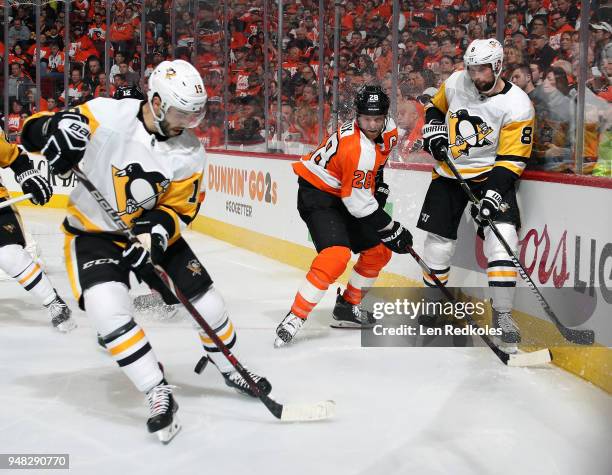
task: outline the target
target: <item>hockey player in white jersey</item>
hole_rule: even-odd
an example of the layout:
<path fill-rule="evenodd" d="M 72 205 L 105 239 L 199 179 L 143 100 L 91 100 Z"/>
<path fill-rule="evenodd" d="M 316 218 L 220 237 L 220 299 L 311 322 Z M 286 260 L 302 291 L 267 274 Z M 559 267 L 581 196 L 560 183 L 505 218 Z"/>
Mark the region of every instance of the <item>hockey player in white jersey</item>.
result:
<path fill-rule="evenodd" d="M 39 263 L 26 251 L 26 242 L 20 216 L 16 208 L 9 205 L 0 209 L 0 269 L 19 283 L 24 289 L 35 297 L 48 311 L 53 327 L 62 332 L 68 332 L 76 328 L 76 324 L 71 316 L 71 310 L 57 292 Z M 8 142 L 2 129 L 0 129 L 0 168 L 10 168 L 14 172 L 16 180 L 24 192 L 33 194 L 31 201 L 37 205 L 45 205 L 53 195 L 53 190 L 47 179 L 36 169 L 27 154 L 16 145 Z M 0 180 L 0 203 L 10 196 Z"/>
<path fill-rule="evenodd" d="M 437 161 L 417 226 L 427 232 L 423 258 L 443 284 L 447 283 L 457 237 L 457 229 L 468 200 L 452 172 L 444 162 L 446 157 L 452 161 L 480 200 L 480 207 L 472 205 L 471 213 L 479 227 L 479 234 L 484 237 L 484 252 L 488 261 L 487 275 L 492 298 L 493 324 L 502 330 L 502 341 L 509 351 L 515 351 L 521 335 L 511 315 L 517 276 L 517 271 L 505 250 L 484 221 L 485 216 L 491 217 L 505 239 L 515 251 L 518 245 L 517 230 L 520 226 L 520 216 L 516 198 L 515 183 L 522 173 L 531 154 L 534 129 L 534 111 L 531 101 L 521 89 L 500 77 L 503 63 L 503 48 L 496 39 L 473 40 L 466 50 L 464 61 L 466 70 L 453 73 L 442 85 L 426 108 L 426 123 L 423 129 L 424 147 Z M 422 316 L 422 324 L 437 324 L 434 317 Z M 435 288 L 434 282 L 424 273 L 424 284 Z"/>
<path fill-rule="evenodd" d="M 133 318 L 132 304 L 129 293 L 129 271 L 163 294 L 166 303 L 178 303 L 153 273 L 151 261 L 160 265 L 211 326 L 226 346 L 234 351 L 236 344 L 236 333 L 227 313 L 224 302 L 203 265 L 182 237 L 181 232 L 196 216 L 203 198 L 204 149 L 190 130 L 202 122 L 207 98 L 203 82 L 197 70 L 184 60 L 161 62 L 149 77 L 148 101 L 97 98 L 71 110 L 53 115 L 37 114 L 24 124 L 23 138 L 25 147 L 31 150 L 42 150 L 53 174 L 66 174 L 77 163 L 141 241 L 142 245 L 130 245 L 82 184 L 78 184 L 71 195 L 63 227 L 66 234 L 65 249 L 67 270 L 75 295 L 104 341 L 106 348 L 138 390 L 144 392 L 150 411 L 147 427 L 166 444 L 181 429 L 176 414 L 178 406 L 172 393 L 175 387 L 168 384 L 144 331 Z M 248 385 L 201 329 L 199 338 L 208 357 L 221 372 L 227 385 L 249 395 L 254 395 Z M 268 394 L 272 388 L 265 378 L 251 373 L 262 393 Z"/>

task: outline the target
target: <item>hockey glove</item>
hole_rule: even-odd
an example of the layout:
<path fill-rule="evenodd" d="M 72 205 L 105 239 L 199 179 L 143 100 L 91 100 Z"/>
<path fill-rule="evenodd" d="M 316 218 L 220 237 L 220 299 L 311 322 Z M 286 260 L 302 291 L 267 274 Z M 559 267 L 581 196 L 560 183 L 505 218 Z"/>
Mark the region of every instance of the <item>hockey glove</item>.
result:
<path fill-rule="evenodd" d="M 423 148 L 426 152 L 430 153 L 433 158 L 438 161 L 444 161 L 447 155 L 448 143 L 448 136 L 446 124 L 432 119 L 432 121 L 423 126 Z"/>
<path fill-rule="evenodd" d="M 133 244 L 126 249 L 123 254 L 124 259 L 132 269 L 138 269 L 143 265 L 142 258 L 145 253 L 144 263 L 150 259 L 155 264 L 160 263 L 163 255 L 167 248 L 169 236 L 165 228 L 160 224 L 155 224 L 145 219 L 137 219 L 134 223 L 132 230 L 138 238 L 141 243 Z"/>
<path fill-rule="evenodd" d="M 374 196 L 380 207 L 383 208 L 386 204 L 390 192 L 389 187 L 385 182 L 376 183 L 376 187 L 375 191 Z"/>
<path fill-rule="evenodd" d="M 400 254 L 408 253 L 407 247 L 413 245 L 413 239 L 411 233 L 398 222 L 394 221 L 390 229 L 377 231 L 382 243 L 388 248 L 394 252 Z"/>
<path fill-rule="evenodd" d="M 46 178 L 41 175 L 39 171 L 35 169 L 31 169 L 15 177 L 15 179 L 19 184 L 25 194 L 32 193 L 31 202 L 37 205 L 43 205 L 47 203 L 53 194 L 53 190 Z"/>
<path fill-rule="evenodd" d="M 472 205 L 471 212 L 475 222 L 479 227 L 483 227 L 487 225 L 487 218 L 494 220 L 500 208 L 502 200 L 502 196 L 496 191 L 492 189 L 487 189 L 484 196 L 481 200 L 479 205 Z"/>
<path fill-rule="evenodd" d="M 15 175 L 15 179 L 22 189 L 25 194 L 31 193 L 34 196 L 30 199 L 34 204 L 43 205 L 47 203 L 53 194 L 53 190 L 47 179 L 41 175 L 39 171 L 35 169 L 32 162 L 25 153 L 21 153 L 13 162 L 10 166 Z"/>
<path fill-rule="evenodd" d="M 45 131 L 48 131 L 48 138 L 41 152 L 45 156 L 49 163 L 50 172 L 55 175 L 62 175 L 66 173 L 83 158 L 90 135 L 89 122 L 87 117 L 77 112 L 58 112 L 48 120 L 43 129 L 43 133 L 46 137 Z"/>

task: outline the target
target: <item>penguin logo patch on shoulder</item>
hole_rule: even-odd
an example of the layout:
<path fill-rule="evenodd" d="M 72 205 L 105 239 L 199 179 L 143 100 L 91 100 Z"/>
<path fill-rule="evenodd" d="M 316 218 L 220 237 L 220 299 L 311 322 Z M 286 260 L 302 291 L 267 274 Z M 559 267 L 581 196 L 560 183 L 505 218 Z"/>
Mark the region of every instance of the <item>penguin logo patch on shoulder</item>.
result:
<path fill-rule="evenodd" d="M 454 159 L 464 155 L 469 156 L 469 150 L 473 147 L 481 147 L 493 144 L 486 137 L 492 133 L 493 129 L 481 118 L 477 116 L 470 115 L 467 109 L 461 109 L 456 112 L 450 112 L 449 117 L 449 134 L 450 150 Z"/>
<path fill-rule="evenodd" d="M 112 166 L 113 181 L 117 203 L 117 208 L 119 216 L 130 215 L 142 211 L 153 209 L 157 203 L 157 197 L 166 191 L 170 184 L 170 180 L 158 171 L 146 172 L 139 163 L 132 163 L 121 169 Z"/>

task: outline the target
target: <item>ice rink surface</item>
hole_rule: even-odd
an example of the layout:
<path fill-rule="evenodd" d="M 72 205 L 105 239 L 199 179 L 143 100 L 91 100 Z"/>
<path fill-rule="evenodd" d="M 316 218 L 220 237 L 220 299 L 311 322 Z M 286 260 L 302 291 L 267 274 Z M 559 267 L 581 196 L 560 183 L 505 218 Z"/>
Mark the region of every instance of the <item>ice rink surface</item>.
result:
<path fill-rule="evenodd" d="M 304 272 L 191 231 L 185 235 L 223 293 L 238 334 L 237 356 L 247 366 L 266 376 L 273 384 L 272 396 L 281 402 L 312 402 L 333 398 L 337 404 L 336 418 L 328 421 L 286 424 L 273 418 L 259 401 L 247 399 L 226 387 L 216 369 L 210 365 L 201 376 L 192 371 L 201 354 L 196 333 L 184 311 L 168 322 L 145 316 L 139 319 L 165 369 L 170 383 L 180 386 L 176 393 L 183 429 L 167 447 L 146 431 L 147 410 L 142 395 L 134 389 L 109 356 L 97 346 L 94 330 L 72 297 L 63 264 L 62 237 L 57 230 L 63 214 L 59 210 L 24 209 L 24 223 L 41 245 L 50 278 L 74 310 L 79 329 L 67 335 L 54 332 L 44 310 L 14 282 L 0 282 L 0 453 L 70 453 L 70 474 L 264 474 L 268 475 L 329 474 L 531 474 L 611 475 L 612 471 L 612 398 L 601 390 L 553 366 L 529 369 L 504 367 L 487 348 L 443 349 L 403 348 L 361 349 L 359 331 L 329 329 L 335 292 L 330 291 L 309 320 L 295 345 L 280 349 L 273 349 L 274 329 L 287 312 Z M 136 288 L 133 293 L 145 293 L 145 288 Z"/>

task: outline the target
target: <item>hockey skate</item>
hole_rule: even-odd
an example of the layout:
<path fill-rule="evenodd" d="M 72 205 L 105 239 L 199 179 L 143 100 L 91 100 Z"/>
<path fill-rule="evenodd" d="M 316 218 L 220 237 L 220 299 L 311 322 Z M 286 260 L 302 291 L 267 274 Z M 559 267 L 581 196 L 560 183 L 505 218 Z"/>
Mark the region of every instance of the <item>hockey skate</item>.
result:
<path fill-rule="evenodd" d="M 77 324 L 71 316 L 72 312 L 60 296 L 56 294 L 56 298 L 52 302 L 45 306 L 48 310 L 52 325 L 59 331 L 65 333 L 69 332 L 77 328 Z"/>
<path fill-rule="evenodd" d="M 245 379 L 240 374 L 238 371 L 235 370 L 230 372 L 222 373 L 227 386 L 233 388 L 238 392 L 253 397 L 259 397 L 253 391 Z M 264 377 L 258 375 L 248 369 L 246 370 L 251 377 L 262 394 L 267 395 L 271 392 L 272 388 L 268 380 Z"/>
<path fill-rule="evenodd" d="M 499 346 L 501 350 L 507 353 L 516 353 L 518 349 L 516 344 L 520 343 L 521 339 L 520 333 L 518 328 L 512 317 L 511 312 L 500 312 L 493 308 L 492 323 L 495 328 L 501 329 L 502 333 L 500 338 L 501 342 Z"/>
<path fill-rule="evenodd" d="M 145 394 L 145 399 L 149 407 L 150 417 L 147 421 L 147 428 L 150 433 L 156 434 L 161 442 L 165 444 L 169 443 L 180 430 L 181 426 L 176 414 L 178 406 L 172 394 L 172 392 L 177 386 L 168 385 L 165 380 Z"/>
<path fill-rule="evenodd" d="M 273 345 L 277 348 L 285 345 L 291 342 L 294 337 L 304 324 L 305 320 L 295 315 L 291 312 L 289 312 L 278 326 L 276 330 L 277 337 Z"/>
<path fill-rule="evenodd" d="M 134 311 L 141 313 L 145 313 L 155 317 L 160 320 L 165 320 L 173 318 L 178 312 L 178 305 L 169 305 L 164 302 L 162 297 L 162 295 L 155 291 L 150 292 L 152 293 L 136 296 L 133 301 Z"/>
<path fill-rule="evenodd" d="M 340 289 L 338 287 L 336 303 L 332 314 L 334 321 L 329 325 L 333 328 L 370 328 L 376 321 L 371 312 L 361 309 L 359 305 L 352 304 L 345 300 L 341 293 Z"/>
<path fill-rule="evenodd" d="M 237 370 L 226 372 L 222 372 L 226 385 L 233 388 L 238 392 L 253 397 L 258 397 L 251 388 L 244 378 L 239 374 Z M 245 368 L 245 369 L 254 381 L 262 394 L 267 395 L 271 392 L 272 387 L 268 380 L 264 377 L 260 376 Z M 204 355 L 199 360 L 194 369 L 197 374 L 201 374 L 206 367 L 208 362 L 212 362 L 216 366 L 213 360 L 206 355 Z"/>

